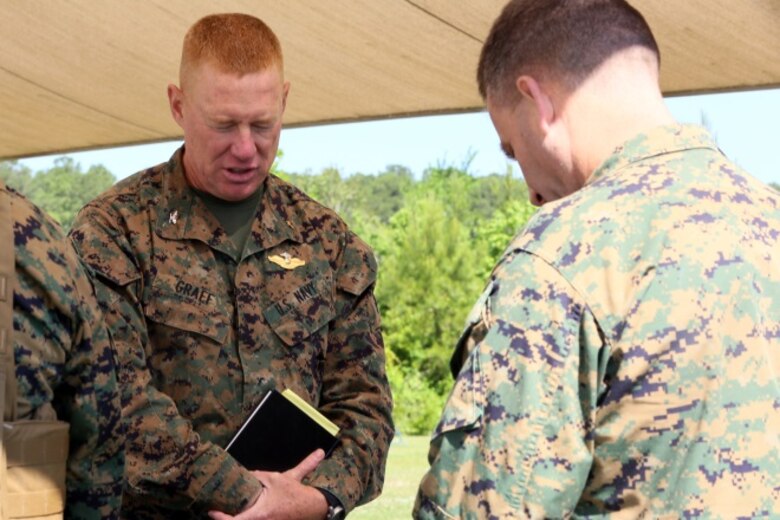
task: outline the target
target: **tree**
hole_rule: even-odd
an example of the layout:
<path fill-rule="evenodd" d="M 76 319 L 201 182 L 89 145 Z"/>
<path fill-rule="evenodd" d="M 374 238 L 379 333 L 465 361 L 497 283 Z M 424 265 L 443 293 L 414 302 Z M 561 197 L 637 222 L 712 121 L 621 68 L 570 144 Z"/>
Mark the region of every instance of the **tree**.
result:
<path fill-rule="evenodd" d="M 476 277 L 478 251 L 472 246 L 470 232 L 433 193 L 415 197 L 391 219 L 386 240 L 376 246 L 380 265 L 377 297 L 383 317 L 383 327 L 387 348 L 392 354 L 392 372 L 395 376 L 397 419 L 401 429 L 414 433 L 429 432 L 438 413 L 432 414 L 429 408 L 421 407 L 420 395 L 427 395 L 426 400 L 439 411 L 442 398 L 449 390 L 452 381 L 449 370 L 449 359 L 471 304 L 479 293 L 481 282 Z M 432 395 L 439 396 L 435 401 L 430 400 Z"/>
<path fill-rule="evenodd" d="M 415 189 L 418 194 L 429 194 L 442 202 L 447 211 L 447 216 L 458 220 L 468 227 L 472 226 L 479 217 L 473 210 L 472 191 L 479 181 L 472 176 L 466 171 L 450 166 L 441 166 L 427 169 L 423 174 L 422 182 L 417 183 Z"/>
<path fill-rule="evenodd" d="M 7 184 L 21 192 L 60 223 L 65 229 L 69 228 L 78 210 L 114 183 L 116 178 L 102 165 L 91 166 L 87 172 L 82 172 L 80 164 L 76 163 L 70 157 L 61 157 L 55 160 L 55 165 L 50 169 L 31 174 L 29 169 L 21 167 L 14 162 L 0 163 L 0 173 Z"/>
<path fill-rule="evenodd" d="M 114 176 L 101 165 L 91 166 L 87 172 L 83 173 L 79 164 L 74 162 L 72 158 L 62 157 L 55 160 L 55 167 L 35 175 L 30 186 L 30 199 L 43 208 L 65 228 L 69 228 L 77 212 L 88 202 L 92 200 L 115 182 Z"/>
<path fill-rule="evenodd" d="M 385 170 L 376 175 L 356 174 L 349 177 L 345 181 L 356 195 L 353 199 L 350 213 L 358 215 L 374 215 L 382 224 L 387 224 L 392 216 L 403 207 L 406 195 L 411 191 L 414 185 L 414 177 L 408 168 L 398 165 L 388 165 Z"/>
<path fill-rule="evenodd" d="M 480 260 L 479 277 L 486 280 L 500 257 L 506 249 L 511 240 L 525 225 L 536 210 L 530 203 L 527 198 L 510 200 L 496 210 L 490 219 L 476 230 L 477 241 L 480 245 L 480 250 L 484 252 Z"/>
<path fill-rule="evenodd" d="M 30 169 L 24 166 L 19 165 L 17 161 L 2 161 L 0 164 L 0 179 L 8 186 L 21 193 L 27 193 L 32 177 L 32 173 Z"/>
<path fill-rule="evenodd" d="M 508 166 L 504 174 L 493 174 L 476 179 L 470 198 L 472 211 L 481 219 L 491 219 L 497 211 L 514 202 L 524 203 L 528 201 L 528 192 L 526 184 L 512 174 L 512 169 Z"/>

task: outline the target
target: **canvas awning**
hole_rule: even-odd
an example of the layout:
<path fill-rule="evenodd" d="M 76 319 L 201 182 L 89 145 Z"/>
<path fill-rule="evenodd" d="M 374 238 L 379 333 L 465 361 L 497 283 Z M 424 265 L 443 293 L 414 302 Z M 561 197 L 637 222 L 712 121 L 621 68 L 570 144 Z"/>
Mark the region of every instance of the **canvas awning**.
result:
<path fill-rule="evenodd" d="M 505 0 L 226 0 L 217 3 L 205 0 L 73 0 L 62 2 L 39 0 L 9 0 L 3 3 L 0 31 L 0 159 L 178 138 L 181 133 L 169 115 L 165 90 L 168 83 L 176 80 L 181 40 L 190 23 L 213 10 L 250 12 L 264 19 L 279 35 L 285 52 L 287 78 L 293 83 L 285 120 L 286 126 L 475 110 L 483 107 L 475 87 L 475 69 L 481 44 Z M 668 95 L 780 86 L 780 0 L 631 0 L 647 17 L 660 43 L 663 58 L 662 87 Z"/>

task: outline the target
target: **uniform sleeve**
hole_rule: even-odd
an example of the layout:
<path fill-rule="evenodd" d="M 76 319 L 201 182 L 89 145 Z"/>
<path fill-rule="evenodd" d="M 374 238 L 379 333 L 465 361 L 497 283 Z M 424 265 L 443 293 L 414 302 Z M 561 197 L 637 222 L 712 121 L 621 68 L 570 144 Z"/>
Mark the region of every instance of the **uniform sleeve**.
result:
<path fill-rule="evenodd" d="M 116 375 L 115 354 L 86 271 L 69 242 L 58 228 L 41 213 L 20 198 L 14 201 L 16 274 L 14 297 L 14 340 L 21 412 L 28 418 L 46 419 L 49 402 L 56 412 L 58 419 L 69 423 L 69 451 L 66 474 L 67 500 L 66 518 L 101 519 L 119 518 L 124 477 L 124 436 Z"/>
<path fill-rule="evenodd" d="M 245 508 L 260 491 L 261 484 L 220 447 L 200 439 L 189 420 L 180 415 L 172 399 L 154 387 L 146 361 L 146 348 L 150 343 L 140 298 L 142 280 L 126 230 L 119 229 L 118 219 L 89 205 L 76 219 L 71 235 L 82 257 L 97 273 L 96 285 L 99 299 L 115 342 L 120 365 L 119 376 L 123 412 L 128 425 L 127 436 L 127 485 L 134 496 L 149 506 L 162 505 L 168 508 L 183 509 L 190 507 L 205 510 L 214 509 L 234 514 Z"/>
<path fill-rule="evenodd" d="M 383 484 L 386 456 L 393 433 L 391 396 L 385 370 L 385 357 L 378 310 L 373 293 L 373 286 L 376 276 L 376 262 L 370 249 L 353 234 L 347 232 L 345 249 L 336 274 L 337 298 L 337 318 L 331 323 L 323 376 L 323 387 L 319 409 L 340 427 L 340 443 L 328 459 L 322 462 L 307 483 L 329 491 L 338 498 L 347 511 L 378 496 Z"/>
<path fill-rule="evenodd" d="M 565 517 L 573 511 L 585 486 L 593 458 L 592 428 L 599 385 L 599 348 L 588 347 L 594 338 L 600 342 L 596 323 L 579 296 L 555 269 L 537 257 L 520 251 L 497 269 L 482 301 L 483 306 L 461 340 L 474 345 L 466 358 L 433 436 L 429 455 L 430 469 L 422 479 L 415 506 L 414 518 L 470 518 Z"/>
<path fill-rule="evenodd" d="M 121 417 L 121 407 L 117 376 L 116 354 L 96 299 L 93 287 L 86 276 L 86 269 L 80 265 L 77 257 L 68 241 L 68 262 L 76 272 L 76 294 L 81 302 L 71 353 L 66 364 L 65 386 L 74 390 L 65 394 L 60 406 L 70 418 L 70 443 L 67 518 L 94 519 L 119 518 L 124 477 L 124 448 L 126 432 Z"/>

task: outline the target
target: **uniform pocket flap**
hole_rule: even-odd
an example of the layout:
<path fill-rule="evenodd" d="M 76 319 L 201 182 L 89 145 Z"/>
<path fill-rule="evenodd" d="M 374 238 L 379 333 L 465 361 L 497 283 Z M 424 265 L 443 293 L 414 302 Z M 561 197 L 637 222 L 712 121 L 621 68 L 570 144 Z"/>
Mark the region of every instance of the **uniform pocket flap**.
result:
<path fill-rule="evenodd" d="M 471 430 L 479 427 L 482 421 L 485 399 L 485 389 L 479 364 L 478 349 L 474 349 L 469 355 L 457 378 L 454 386 L 449 396 L 442 416 L 434 432 L 434 437 L 449 432 L 459 430 Z"/>
<path fill-rule="evenodd" d="M 341 266 L 338 271 L 336 277 L 338 288 L 353 295 L 359 296 L 372 284 L 376 281 L 377 269 L 377 264 L 375 256 L 367 244 L 352 233 L 349 233 L 347 246 L 344 251 Z"/>
<path fill-rule="evenodd" d="M 273 330 L 287 345 L 291 346 L 302 341 L 329 322 L 334 316 L 332 282 L 329 277 L 319 277 L 307 281 L 301 285 L 291 290 L 285 297 L 269 306 L 263 311 L 263 315 Z"/>
<path fill-rule="evenodd" d="M 171 327 L 206 336 L 221 344 L 225 341 L 228 331 L 227 312 L 223 306 L 217 291 L 202 279 L 192 279 L 167 275 L 158 275 L 153 282 L 151 288 L 145 298 L 144 311 L 147 319 Z"/>
<path fill-rule="evenodd" d="M 478 300 L 472 308 L 466 320 L 466 326 L 457 343 L 450 361 L 450 367 L 453 377 L 457 377 L 470 352 L 475 349 L 477 344 L 483 340 L 487 332 L 487 327 L 485 322 L 488 314 L 488 299 L 492 294 L 494 290 L 494 284 L 491 280 Z"/>

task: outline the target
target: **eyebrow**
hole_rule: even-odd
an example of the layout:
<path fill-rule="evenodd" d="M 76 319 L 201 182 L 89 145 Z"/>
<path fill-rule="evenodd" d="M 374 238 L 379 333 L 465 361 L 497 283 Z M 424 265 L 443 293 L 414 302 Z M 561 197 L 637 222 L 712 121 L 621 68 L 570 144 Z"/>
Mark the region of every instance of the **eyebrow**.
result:
<path fill-rule="evenodd" d="M 510 159 L 515 159 L 514 155 L 513 150 L 509 144 L 504 142 L 502 142 L 501 144 L 500 142 L 500 147 L 503 153 Z"/>

